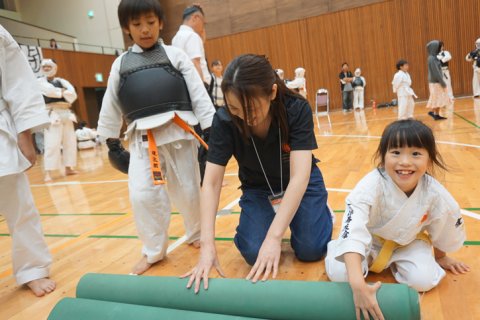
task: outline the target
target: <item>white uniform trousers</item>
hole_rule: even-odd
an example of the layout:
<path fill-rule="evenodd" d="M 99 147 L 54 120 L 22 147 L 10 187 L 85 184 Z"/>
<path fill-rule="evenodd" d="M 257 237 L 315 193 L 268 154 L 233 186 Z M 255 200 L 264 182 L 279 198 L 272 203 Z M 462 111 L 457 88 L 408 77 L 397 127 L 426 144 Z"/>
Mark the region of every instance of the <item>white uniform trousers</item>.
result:
<path fill-rule="evenodd" d="M 50 125 L 49 128 L 44 130 L 44 143 L 45 147 L 44 156 L 44 170 L 58 170 L 64 167 L 72 167 L 76 166 L 77 160 L 77 142 L 76 135 L 74 131 L 73 121 L 67 118 L 60 118 L 58 121 Z"/>
<path fill-rule="evenodd" d="M 405 284 L 421 292 L 428 291 L 437 286 L 446 273 L 435 260 L 433 254 L 431 245 L 422 240 L 415 240 L 407 246 L 396 249 L 393 253 L 387 265 L 391 270 L 397 282 Z M 348 282 L 348 275 L 345 263 L 334 258 L 335 250 L 335 245 L 336 239 L 328 244 L 328 252 L 325 261 L 326 273 L 331 281 L 340 282 Z M 365 276 L 368 274 L 368 264 L 367 259 L 363 259 L 362 264 L 363 272 Z"/>
<path fill-rule="evenodd" d="M 400 120 L 404 119 L 413 118 L 414 108 L 414 101 L 412 96 L 398 96 L 398 119 Z"/>
<path fill-rule="evenodd" d="M 49 270 L 52 260 L 46 243 L 43 236 L 39 214 L 35 206 L 29 185 L 28 179 L 25 173 L 19 173 L 6 176 L 0 177 L 0 214 L 4 216 L 8 225 L 12 240 L 12 252 L 13 270 L 16 280 L 19 285 L 24 284 L 33 280 L 44 278 L 49 276 Z"/>
<path fill-rule="evenodd" d="M 473 95 L 476 96 L 480 96 L 480 67 L 475 67 L 473 73 L 473 81 L 472 79 L 473 85 Z"/>
<path fill-rule="evenodd" d="M 130 199 L 134 214 L 138 235 L 143 244 L 142 252 L 147 258 L 148 263 L 154 263 L 161 260 L 165 257 L 168 244 L 168 230 L 171 212 L 171 201 L 183 216 L 188 244 L 200 239 L 200 177 L 197 156 L 197 149 L 196 140 L 180 140 L 174 142 L 158 146 L 162 172 L 167 181 L 165 185 L 154 185 L 150 168 L 148 149 L 140 146 L 138 142 L 132 141 L 130 145 L 129 184 Z"/>
<path fill-rule="evenodd" d="M 450 99 L 454 99 L 453 91 L 451 82 L 451 78 L 450 73 L 448 68 L 446 69 L 442 69 L 442 73 L 444 74 L 444 79 L 447 86 L 447 91 L 450 98 Z"/>
<path fill-rule="evenodd" d="M 354 109 L 361 108 L 359 109 L 364 109 L 364 88 L 362 87 L 356 87 L 354 88 L 353 97 L 353 107 Z"/>

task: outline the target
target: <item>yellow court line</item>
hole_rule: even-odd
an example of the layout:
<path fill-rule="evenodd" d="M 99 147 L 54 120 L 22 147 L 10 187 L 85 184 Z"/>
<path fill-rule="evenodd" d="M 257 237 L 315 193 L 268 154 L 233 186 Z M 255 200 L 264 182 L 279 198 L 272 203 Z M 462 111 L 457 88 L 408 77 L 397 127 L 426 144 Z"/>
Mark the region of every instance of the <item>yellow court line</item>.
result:
<path fill-rule="evenodd" d="M 63 249 L 71 246 L 77 242 L 84 239 L 89 237 L 91 235 L 96 234 L 105 229 L 121 221 L 126 219 L 127 217 L 131 217 L 131 213 L 127 213 L 127 214 L 105 223 L 90 231 L 86 232 L 59 245 L 51 249 L 50 252 L 53 255 L 57 253 Z M 11 267 L 1 273 L 0 274 L 0 280 L 11 275 L 13 271 Z"/>

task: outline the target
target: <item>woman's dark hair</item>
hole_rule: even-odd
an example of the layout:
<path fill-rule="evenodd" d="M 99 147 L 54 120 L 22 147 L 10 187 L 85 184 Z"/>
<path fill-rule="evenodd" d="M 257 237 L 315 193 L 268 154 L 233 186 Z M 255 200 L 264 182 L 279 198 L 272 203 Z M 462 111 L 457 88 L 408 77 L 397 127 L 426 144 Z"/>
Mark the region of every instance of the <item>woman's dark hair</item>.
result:
<path fill-rule="evenodd" d="M 121 1 L 118 7 L 118 16 L 121 27 L 128 30 L 130 20 L 138 18 L 140 15 L 145 14 L 152 12 L 157 16 L 160 21 L 164 21 L 164 12 L 158 0 L 121 0 Z"/>
<path fill-rule="evenodd" d="M 254 112 L 254 99 L 261 97 L 267 97 L 271 95 L 273 85 L 277 84 L 277 94 L 275 98 L 271 103 L 269 113 L 273 121 L 278 121 L 280 128 L 282 137 L 286 143 L 289 134 L 287 116 L 284 100 L 287 96 L 292 96 L 301 99 L 305 98 L 287 88 L 283 80 L 280 79 L 266 57 L 262 55 L 250 54 L 245 54 L 237 57 L 230 62 L 225 71 L 222 83 L 222 90 L 226 96 L 227 93 L 234 94 L 241 103 L 243 113 L 247 118 L 249 113 Z M 247 119 L 243 120 L 231 114 L 228 105 L 227 97 L 225 96 L 227 106 L 227 110 L 232 117 L 232 120 L 238 128 L 246 140 L 251 136 L 251 130 L 247 123 Z"/>
<path fill-rule="evenodd" d="M 345 65 L 349 66 L 347 62 L 343 62 L 341 66 L 343 69 L 344 64 Z"/>
<path fill-rule="evenodd" d="M 408 61 L 404 60 L 405 59 L 400 59 L 396 64 L 396 65 L 397 70 L 401 70 L 399 69 L 406 64 L 408 64 Z"/>
<path fill-rule="evenodd" d="M 433 174 L 435 165 L 444 170 L 448 170 L 446 165 L 436 147 L 435 139 L 431 129 L 420 121 L 411 119 L 406 120 L 400 120 L 390 123 L 384 130 L 378 148 L 374 156 L 377 163 L 377 168 L 383 168 L 385 164 L 385 157 L 388 151 L 388 150 L 397 148 L 410 147 L 422 148 L 427 150 L 429 157 L 429 174 Z"/>

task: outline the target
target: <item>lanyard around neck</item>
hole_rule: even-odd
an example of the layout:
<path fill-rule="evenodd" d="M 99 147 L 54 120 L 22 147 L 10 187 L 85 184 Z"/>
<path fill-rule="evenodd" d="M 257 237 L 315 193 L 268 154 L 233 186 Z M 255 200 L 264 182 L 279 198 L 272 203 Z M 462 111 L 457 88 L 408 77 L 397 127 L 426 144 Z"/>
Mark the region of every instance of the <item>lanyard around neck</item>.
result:
<path fill-rule="evenodd" d="M 263 173 L 268 186 L 273 196 L 275 196 L 275 194 L 269 181 L 265 171 L 254 141 L 253 137 L 250 137 L 255 150 L 256 155 Z M 283 192 L 283 173 L 282 162 L 281 145 L 282 147 L 281 140 L 281 136 L 280 125 L 278 130 L 279 138 L 279 152 L 280 168 L 281 188 L 281 192 Z"/>

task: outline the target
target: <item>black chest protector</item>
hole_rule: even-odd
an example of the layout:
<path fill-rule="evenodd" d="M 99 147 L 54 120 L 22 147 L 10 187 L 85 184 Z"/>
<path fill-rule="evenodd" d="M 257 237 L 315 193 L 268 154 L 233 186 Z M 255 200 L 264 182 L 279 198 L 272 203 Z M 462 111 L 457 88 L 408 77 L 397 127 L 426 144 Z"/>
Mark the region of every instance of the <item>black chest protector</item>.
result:
<path fill-rule="evenodd" d="M 62 97 L 60 98 L 56 98 L 48 97 L 44 95 L 44 100 L 46 104 L 57 102 L 68 102 Z M 58 88 L 64 88 L 60 81 L 57 79 L 51 80 L 53 81 L 47 80 L 47 81 L 55 87 Z"/>
<path fill-rule="evenodd" d="M 171 63 L 164 49 L 161 45 L 157 44 L 153 49 L 139 53 L 132 52 L 131 49 L 123 56 L 120 69 L 120 84 L 118 94 L 119 99 L 121 103 L 121 108 L 127 123 L 130 123 L 137 119 L 171 111 L 192 111 L 192 106 L 187 86 L 182 74 Z"/>
<path fill-rule="evenodd" d="M 355 77 L 352 83 L 352 85 L 354 88 L 357 87 L 362 87 L 364 86 L 363 81 L 360 77 Z"/>

